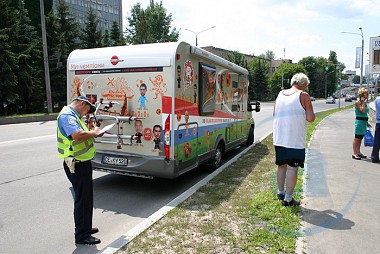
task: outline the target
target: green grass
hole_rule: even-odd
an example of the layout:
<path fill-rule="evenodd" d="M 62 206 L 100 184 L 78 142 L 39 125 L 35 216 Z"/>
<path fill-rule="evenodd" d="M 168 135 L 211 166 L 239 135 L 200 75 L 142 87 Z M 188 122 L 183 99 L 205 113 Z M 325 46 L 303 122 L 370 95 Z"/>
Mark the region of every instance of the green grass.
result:
<path fill-rule="evenodd" d="M 0 116 L 0 118 L 14 118 L 21 117 L 36 116 L 52 115 L 58 115 L 58 113 L 36 113 L 32 114 L 20 114 L 14 115 L 4 116 Z"/>
<path fill-rule="evenodd" d="M 271 135 L 251 149 L 236 162 L 222 172 L 191 196 L 127 245 L 117 252 L 122 253 L 294 253 L 297 239 L 300 235 L 299 231 L 302 212 L 300 207 L 283 207 L 276 197 L 277 186 L 275 178 L 276 168 L 274 161 L 275 154 Z M 307 140 L 309 140 L 317 125 L 327 116 L 338 111 L 350 108 L 350 106 L 345 108 L 331 110 L 317 113 L 315 122 L 308 124 Z M 297 185 L 294 192 L 296 199 L 302 197 L 302 177 L 303 171 L 299 170 Z"/>

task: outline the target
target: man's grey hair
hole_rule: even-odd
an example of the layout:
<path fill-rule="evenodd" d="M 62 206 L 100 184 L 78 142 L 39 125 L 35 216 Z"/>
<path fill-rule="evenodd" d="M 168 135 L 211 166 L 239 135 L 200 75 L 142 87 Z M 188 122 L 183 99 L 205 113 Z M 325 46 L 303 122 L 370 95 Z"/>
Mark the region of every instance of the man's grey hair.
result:
<path fill-rule="evenodd" d="M 308 85 L 310 82 L 309 78 L 303 73 L 297 73 L 292 77 L 291 82 L 292 87 L 293 85 L 304 86 Z"/>

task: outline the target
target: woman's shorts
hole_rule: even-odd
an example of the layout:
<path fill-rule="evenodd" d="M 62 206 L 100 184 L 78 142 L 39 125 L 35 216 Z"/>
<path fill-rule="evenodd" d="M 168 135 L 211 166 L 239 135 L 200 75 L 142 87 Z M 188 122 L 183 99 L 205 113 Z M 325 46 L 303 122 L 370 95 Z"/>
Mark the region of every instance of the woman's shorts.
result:
<path fill-rule="evenodd" d="M 282 165 L 286 164 L 290 166 L 291 167 L 299 167 L 304 168 L 305 154 L 305 149 L 296 149 L 283 147 L 279 146 L 275 146 L 276 158 L 276 162 L 275 160 L 276 165 Z"/>

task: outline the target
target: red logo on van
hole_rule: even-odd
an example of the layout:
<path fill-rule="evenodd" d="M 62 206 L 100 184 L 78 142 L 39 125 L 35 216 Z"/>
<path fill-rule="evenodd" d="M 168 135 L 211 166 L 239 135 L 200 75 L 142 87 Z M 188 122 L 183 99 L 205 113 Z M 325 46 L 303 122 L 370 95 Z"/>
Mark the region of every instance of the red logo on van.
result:
<path fill-rule="evenodd" d="M 117 65 L 117 63 L 122 61 L 123 60 L 119 60 L 119 58 L 115 55 L 116 56 L 112 56 L 111 59 L 111 64 L 113 65 Z"/>

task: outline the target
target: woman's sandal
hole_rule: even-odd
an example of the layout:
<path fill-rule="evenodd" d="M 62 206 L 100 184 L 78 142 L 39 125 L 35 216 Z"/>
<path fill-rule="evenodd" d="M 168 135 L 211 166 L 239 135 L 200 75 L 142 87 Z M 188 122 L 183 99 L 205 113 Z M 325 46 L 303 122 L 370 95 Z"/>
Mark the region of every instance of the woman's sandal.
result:
<path fill-rule="evenodd" d="M 363 159 L 366 159 L 368 157 L 362 154 L 359 154 L 359 157 Z"/>
<path fill-rule="evenodd" d="M 352 158 L 356 160 L 361 160 L 360 154 L 359 156 L 357 155 L 352 154 Z"/>

